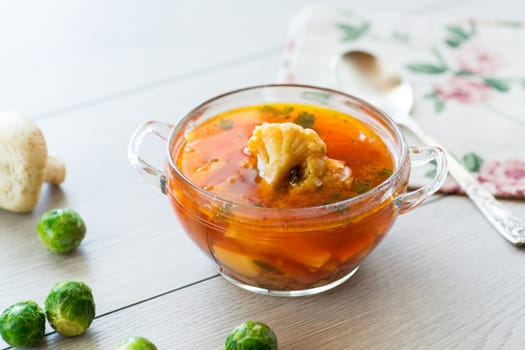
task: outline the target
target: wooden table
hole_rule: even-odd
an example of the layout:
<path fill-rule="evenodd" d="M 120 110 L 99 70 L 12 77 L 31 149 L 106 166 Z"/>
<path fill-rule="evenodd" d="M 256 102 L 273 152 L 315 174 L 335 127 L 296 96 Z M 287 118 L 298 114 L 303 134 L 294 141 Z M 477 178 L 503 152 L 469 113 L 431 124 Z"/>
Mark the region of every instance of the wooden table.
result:
<path fill-rule="evenodd" d="M 0 211 L 0 310 L 17 301 L 32 299 L 41 304 L 54 282 L 71 279 L 83 280 L 93 288 L 97 306 L 97 317 L 86 335 L 69 340 L 49 331 L 40 349 L 111 349 L 122 339 L 138 334 L 153 340 L 160 349 L 221 349 L 228 332 L 247 318 L 267 322 L 276 332 L 282 349 L 524 349 L 525 345 L 525 255 L 498 235 L 467 198 L 455 196 L 438 197 L 414 212 L 401 216 L 382 244 L 367 258 L 356 275 L 339 288 L 317 296 L 292 299 L 260 296 L 239 289 L 218 276 L 215 268 L 184 234 L 164 196 L 151 189 L 129 165 L 126 154 L 129 137 L 138 124 L 151 119 L 173 122 L 198 103 L 217 94 L 238 87 L 273 82 L 281 57 L 289 18 L 304 2 L 299 0 L 134 2 L 130 1 L 0 1 L 0 109 L 15 109 L 34 117 L 46 135 L 49 150 L 63 158 L 68 167 L 67 181 L 59 188 L 45 186 L 39 206 L 28 216 Z M 525 8 L 518 0 L 482 1 L 396 1 L 372 0 L 360 3 L 358 9 L 520 18 Z M 85 241 L 72 256 L 59 256 L 47 252 L 36 237 L 35 224 L 45 211 L 58 207 L 72 207 L 82 214 L 89 228 Z M 519 217 L 525 218 L 525 202 L 506 202 Z M 325 1 L 336 6 L 358 6 L 349 1 Z M 0 349 L 8 347 L 0 340 Z"/>

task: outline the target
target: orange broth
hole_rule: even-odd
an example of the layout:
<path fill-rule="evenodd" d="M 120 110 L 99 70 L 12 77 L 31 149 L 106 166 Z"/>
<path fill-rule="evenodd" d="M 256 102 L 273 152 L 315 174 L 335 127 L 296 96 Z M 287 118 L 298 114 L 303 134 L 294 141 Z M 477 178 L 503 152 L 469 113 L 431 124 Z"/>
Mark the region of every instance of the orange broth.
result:
<path fill-rule="evenodd" d="M 260 207 L 283 208 L 312 207 L 340 201 L 366 192 L 386 180 L 393 172 L 394 160 L 387 146 L 375 132 L 363 122 L 345 114 L 326 108 L 300 104 L 268 104 L 245 107 L 225 112 L 207 120 L 187 133 L 184 140 L 171 150 L 173 158 L 181 171 L 198 186 L 227 200 L 252 206 L 255 213 Z M 297 290 L 316 287 L 342 278 L 356 268 L 361 260 L 379 243 L 394 221 L 396 210 L 391 197 L 356 217 L 348 208 L 332 214 L 336 219 L 313 220 L 302 227 L 288 225 L 287 217 L 253 217 L 251 224 L 237 220 L 236 209 L 209 205 L 200 200 L 199 192 L 187 189 L 171 169 L 167 188 L 169 197 L 182 223 L 194 241 L 217 261 L 223 273 L 237 280 L 248 284 L 276 290 Z M 285 188 L 273 194 L 268 192 L 257 174 L 256 165 L 245 149 L 254 127 L 265 122 L 291 122 L 313 128 L 327 145 L 327 156 L 344 162 L 351 168 L 353 180 L 351 189 L 323 185 L 315 192 L 292 196 Z"/>
<path fill-rule="evenodd" d="M 183 173 L 199 186 L 223 198 L 237 203 L 252 204 L 267 207 L 287 207 L 291 208 L 315 206 L 335 202 L 361 194 L 383 182 L 393 171 L 393 159 L 387 147 L 377 134 L 362 122 L 345 114 L 325 108 L 298 104 L 273 104 L 246 107 L 226 112 L 211 118 L 186 135 L 186 144 L 182 147 L 183 151 L 173 155 Z M 257 175 L 256 164 L 244 150 L 255 126 L 265 122 L 276 123 L 293 121 L 304 126 L 309 126 L 318 133 L 327 146 L 327 156 L 334 159 L 344 161 L 352 171 L 353 185 L 349 188 L 326 185 L 320 187 L 318 191 L 291 195 L 284 189 L 277 193 L 270 193 L 267 187 L 260 185 L 261 180 Z"/>

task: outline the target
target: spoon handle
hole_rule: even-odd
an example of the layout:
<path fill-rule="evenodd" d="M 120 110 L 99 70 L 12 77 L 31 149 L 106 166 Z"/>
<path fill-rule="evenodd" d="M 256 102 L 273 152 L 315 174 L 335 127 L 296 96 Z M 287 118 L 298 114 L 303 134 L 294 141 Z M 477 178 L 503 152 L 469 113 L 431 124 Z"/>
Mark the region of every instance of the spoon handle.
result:
<path fill-rule="evenodd" d="M 463 167 L 459 161 L 447 151 L 445 150 L 447 156 L 449 172 L 456 181 L 464 190 L 469 197 L 477 207 L 502 236 L 515 246 L 525 246 L 525 223 L 517 217 L 506 207 L 491 194 L 485 187 L 481 185 L 473 175 Z M 435 139 L 423 131 L 416 122 L 409 118 L 404 118 L 402 125 L 408 128 L 417 137 L 424 143 L 428 145 L 440 145 Z"/>

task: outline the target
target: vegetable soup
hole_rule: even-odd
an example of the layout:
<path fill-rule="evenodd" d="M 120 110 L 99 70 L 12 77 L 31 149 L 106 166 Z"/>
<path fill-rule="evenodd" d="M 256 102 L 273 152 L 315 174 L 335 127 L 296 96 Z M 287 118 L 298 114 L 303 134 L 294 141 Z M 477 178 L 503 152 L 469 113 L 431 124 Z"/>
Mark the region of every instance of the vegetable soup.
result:
<path fill-rule="evenodd" d="M 196 200 L 198 189 L 188 189 L 177 176 L 168 176 L 167 192 L 185 227 L 195 242 L 206 252 L 219 262 L 223 274 L 247 284 L 278 290 L 296 290 L 316 287 L 340 279 L 356 268 L 361 259 L 369 253 L 385 235 L 393 222 L 397 210 L 392 200 L 394 193 L 387 198 L 381 198 L 371 209 L 362 201 L 350 207 L 345 200 L 368 192 L 389 178 L 395 169 L 394 159 L 388 147 L 374 130 L 361 120 L 328 108 L 303 104 L 288 104 L 276 103 L 243 107 L 225 112 L 208 119 L 186 132 L 182 141 L 173 145 L 171 152 L 178 168 L 191 182 L 210 193 L 213 200 Z M 321 219 L 309 217 L 311 212 L 322 212 Z M 394 192 L 399 193 L 407 187 L 405 182 Z"/>

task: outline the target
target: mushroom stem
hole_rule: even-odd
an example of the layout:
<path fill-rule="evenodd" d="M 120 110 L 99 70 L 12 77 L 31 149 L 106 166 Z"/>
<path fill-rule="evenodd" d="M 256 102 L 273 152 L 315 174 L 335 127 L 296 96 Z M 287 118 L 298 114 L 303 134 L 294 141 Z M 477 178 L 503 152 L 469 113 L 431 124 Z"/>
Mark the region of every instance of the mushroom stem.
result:
<path fill-rule="evenodd" d="M 63 182 L 65 178 L 65 166 L 62 160 L 56 157 L 52 156 L 48 156 L 46 165 L 44 171 L 44 176 L 43 181 L 53 184 L 59 184 Z"/>

